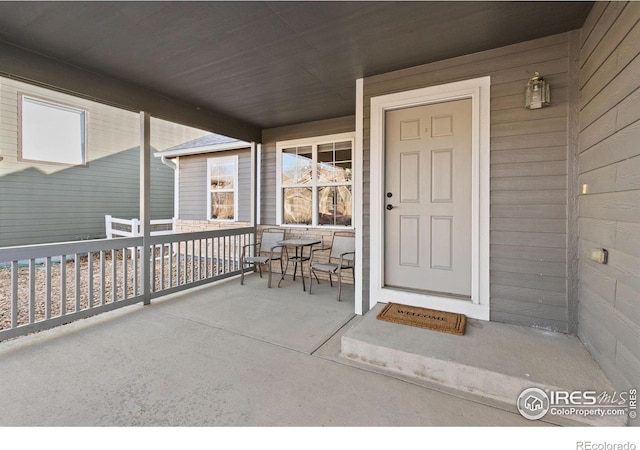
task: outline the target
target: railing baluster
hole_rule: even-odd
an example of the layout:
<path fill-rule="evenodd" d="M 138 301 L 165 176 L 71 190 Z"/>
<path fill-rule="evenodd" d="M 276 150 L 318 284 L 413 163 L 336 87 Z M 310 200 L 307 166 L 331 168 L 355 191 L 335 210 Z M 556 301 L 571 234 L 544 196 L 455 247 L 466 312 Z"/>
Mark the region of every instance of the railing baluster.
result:
<path fill-rule="evenodd" d="M 156 254 L 155 256 L 156 249 L 156 245 L 151 245 L 151 266 L 150 270 L 151 274 L 151 279 L 150 277 L 151 282 L 150 284 L 151 292 L 155 292 L 156 290 L 156 279 L 155 275 L 156 271 Z"/>
<path fill-rule="evenodd" d="M 213 237 L 212 240 L 212 249 L 211 254 L 212 262 L 211 260 L 212 268 L 212 272 L 215 277 L 218 273 L 218 252 L 217 237 Z"/>
<path fill-rule="evenodd" d="M 231 248 L 229 236 L 224 238 L 225 246 L 225 258 L 224 256 L 225 262 L 225 270 L 224 272 L 225 274 L 229 272 L 230 260 L 230 246 Z"/>
<path fill-rule="evenodd" d="M 52 287 L 51 272 L 51 267 L 52 261 L 51 256 L 46 257 L 45 276 L 45 320 L 51 318 L 51 293 Z"/>
<path fill-rule="evenodd" d="M 131 258 L 132 256 L 133 274 L 133 296 L 137 296 L 139 291 L 138 287 L 139 283 L 138 264 L 138 247 L 133 247 Z"/>
<path fill-rule="evenodd" d="M 29 295 L 28 318 L 29 324 L 34 323 L 35 319 L 35 298 L 36 294 L 35 287 L 35 261 L 32 257 L 29 261 Z"/>
<path fill-rule="evenodd" d="M 209 251 L 209 238 L 206 238 L 205 241 L 205 278 L 209 278 L 210 276 Z"/>
<path fill-rule="evenodd" d="M 229 239 L 229 271 L 231 271 L 235 270 L 235 266 L 236 244 L 236 237 L 234 236 L 230 236 Z"/>
<path fill-rule="evenodd" d="M 117 292 L 117 253 L 116 249 L 112 249 L 112 274 L 111 272 L 112 278 L 111 286 L 112 288 L 112 302 L 114 303 L 116 302 Z"/>
<path fill-rule="evenodd" d="M 101 286 L 100 297 L 100 305 L 104 305 L 106 301 L 105 296 L 106 298 L 106 273 L 105 275 L 106 267 L 106 262 L 105 251 L 100 251 L 100 282 Z"/>
<path fill-rule="evenodd" d="M 188 246 L 188 241 L 184 241 L 185 250 L 183 268 L 183 284 L 187 284 L 188 279 L 187 278 L 187 266 Z"/>
<path fill-rule="evenodd" d="M 240 236 L 236 235 L 237 236 L 234 236 L 235 243 L 234 262 L 234 270 L 238 270 L 239 268 L 240 253 L 239 252 L 241 247 L 240 244 Z"/>
<path fill-rule="evenodd" d="M 87 307 L 92 309 L 93 305 L 93 252 L 88 252 L 87 285 L 88 289 L 87 294 L 88 295 L 87 300 Z"/>
<path fill-rule="evenodd" d="M 164 244 L 160 244 L 160 291 L 164 290 L 164 250 L 165 246 Z"/>
<path fill-rule="evenodd" d="M 190 273 L 191 277 L 190 282 L 194 282 L 194 274 L 195 254 L 195 240 L 191 240 L 191 258 Z"/>
<path fill-rule="evenodd" d="M 227 240 L 226 236 L 222 238 L 222 273 L 226 273 L 227 257 L 227 248 L 226 244 Z"/>
<path fill-rule="evenodd" d="M 209 260 L 210 268 L 210 276 L 215 276 L 216 265 L 215 258 L 215 238 L 211 237 L 209 240 L 210 251 L 209 255 L 210 261 Z"/>
<path fill-rule="evenodd" d="M 239 258 L 238 250 L 239 244 L 239 236 L 235 236 L 233 237 L 234 241 L 234 265 L 233 263 L 234 270 L 237 270 L 237 265 Z"/>
<path fill-rule="evenodd" d="M 190 283 L 192 283 L 196 280 L 195 276 L 196 258 L 196 251 L 195 240 L 191 240 L 191 254 L 190 275 Z"/>
<path fill-rule="evenodd" d="M 122 277 L 123 281 L 123 291 L 122 300 L 128 298 L 128 255 L 127 257 L 128 252 L 128 248 L 124 247 L 122 250 L 122 259 L 123 273 Z"/>
<path fill-rule="evenodd" d="M 198 280 L 202 280 L 202 262 L 203 264 L 202 257 L 202 241 L 200 238 L 198 241 Z"/>
<path fill-rule="evenodd" d="M 234 243 L 233 252 L 233 271 L 237 270 L 238 255 L 239 237 L 237 236 L 233 236 Z"/>
<path fill-rule="evenodd" d="M 216 275 L 218 275 L 222 273 L 221 268 L 220 270 L 221 262 L 221 253 L 220 237 L 216 237 L 217 256 L 216 259 Z"/>
<path fill-rule="evenodd" d="M 66 255 L 61 255 L 60 258 L 60 316 L 66 315 L 66 302 L 67 298 L 66 287 Z"/>
<path fill-rule="evenodd" d="M 235 236 L 230 236 L 229 239 L 229 269 L 227 270 L 231 271 L 235 270 L 235 253 L 236 250 L 235 243 L 236 245 Z"/>
<path fill-rule="evenodd" d="M 11 299 L 12 297 L 11 306 L 11 320 L 12 328 L 15 328 L 18 324 L 18 288 L 19 284 L 18 279 L 19 272 L 18 271 L 18 261 L 14 260 L 11 264 Z"/>
<path fill-rule="evenodd" d="M 169 264 L 168 275 L 169 281 L 168 279 L 169 288 L 173 287 L 173 253 L 174 255 L 173 249 L 176 247 L 172 243 L 169 249 Z"/>
<path fill-rule="evenodd" d="M 81 282 L 80 259 L 80 255 L 76 252 L 74 261 L 75 275 L 75 310 L 76 312 L 81 310 Z"/>

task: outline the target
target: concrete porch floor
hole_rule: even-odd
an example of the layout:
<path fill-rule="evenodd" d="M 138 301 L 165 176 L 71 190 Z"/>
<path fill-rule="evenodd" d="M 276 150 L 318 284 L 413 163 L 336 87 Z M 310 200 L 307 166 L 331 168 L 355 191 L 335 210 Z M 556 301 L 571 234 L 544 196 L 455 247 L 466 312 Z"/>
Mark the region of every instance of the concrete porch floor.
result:
<path fill-rule="evenodd" d="M 0 426 L 531 426 L 550 425 L 543 421 L 527 421 L 512 409 L 416 379 L 344 357 L 339 350 L 345 336 L 360 339 L 371 331 L 370 322 L 376 318 L 371 312 L 363 317 L 353 315 L 353 291 L 347 287 L 343 302 L 335 302 L 335 289 L 323 282 L 311 295 L 302 291 L 300 281 L 285 280 L 280 288 L 266 289 L 266 280 L 251 274 L 242 287 L 233 279 L 166 297 L 146 306 L 136 305 L 36 334 L 0 343 Z M 412 333 L 425 331 L 401 326 L 404 337 L 413 340 Z"/>

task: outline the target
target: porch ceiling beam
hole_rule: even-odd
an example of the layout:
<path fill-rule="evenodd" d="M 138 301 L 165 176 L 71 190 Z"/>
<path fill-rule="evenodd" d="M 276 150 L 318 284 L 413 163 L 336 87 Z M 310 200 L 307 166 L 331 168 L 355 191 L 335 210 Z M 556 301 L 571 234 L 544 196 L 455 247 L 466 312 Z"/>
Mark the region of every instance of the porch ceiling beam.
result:
<path fill-rule="evenodd" d="M 261 132 L 260 128 L 223 114 L 182 100 L 165 96 L 146 88 L 75 66 L 1 42 L 0 43 L 0 75 L 36 84 L 55 90 L 136 112 L 145 111 L 158 118 L 220 134 L 249 142 L 253 141 L 260 142 Z"/>

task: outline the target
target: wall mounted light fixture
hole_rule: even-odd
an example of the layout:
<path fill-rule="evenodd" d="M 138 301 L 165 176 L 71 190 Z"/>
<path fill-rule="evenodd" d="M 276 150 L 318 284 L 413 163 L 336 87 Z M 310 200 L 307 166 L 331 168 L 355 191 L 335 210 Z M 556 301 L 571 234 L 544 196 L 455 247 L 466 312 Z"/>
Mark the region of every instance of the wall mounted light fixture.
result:
<path fill-rule="evenodd" d="M 525 107 L 528 109 L 538 109 L 550 105 L 550 87 L 549 85 L 538 72 L 535 72 L 533 77 L 528 82 L 525 91 Z"/>

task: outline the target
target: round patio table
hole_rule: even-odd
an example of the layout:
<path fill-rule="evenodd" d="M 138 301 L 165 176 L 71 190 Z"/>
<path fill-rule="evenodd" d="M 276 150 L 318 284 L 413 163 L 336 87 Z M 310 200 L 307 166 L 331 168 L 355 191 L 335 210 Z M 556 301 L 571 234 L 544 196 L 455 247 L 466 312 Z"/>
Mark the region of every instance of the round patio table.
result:
<path fill-rule="evenodd" d="M 303 262 L 310 259 L 311 247 L 314 245 L 321 244 L 322 240 L 315 239 L 294 238 L 276 242 L 280 245 L 287 247 L 291 247 L 295 248 L 295 257 L 287 258 L 295 261 L 293 280 L 295 279 L 298 263 L 300 263 L 301 276 L 303 287 L 303 291 L 306 291 Z M 304 256 L 304 248 L 309 246 L 309 256 Z M 278 284 L 279 288 L 282 280 L 284 280 L 286 271 L 285 269 Z M 287 265 L 288 267 L 288 260 Z"/>

